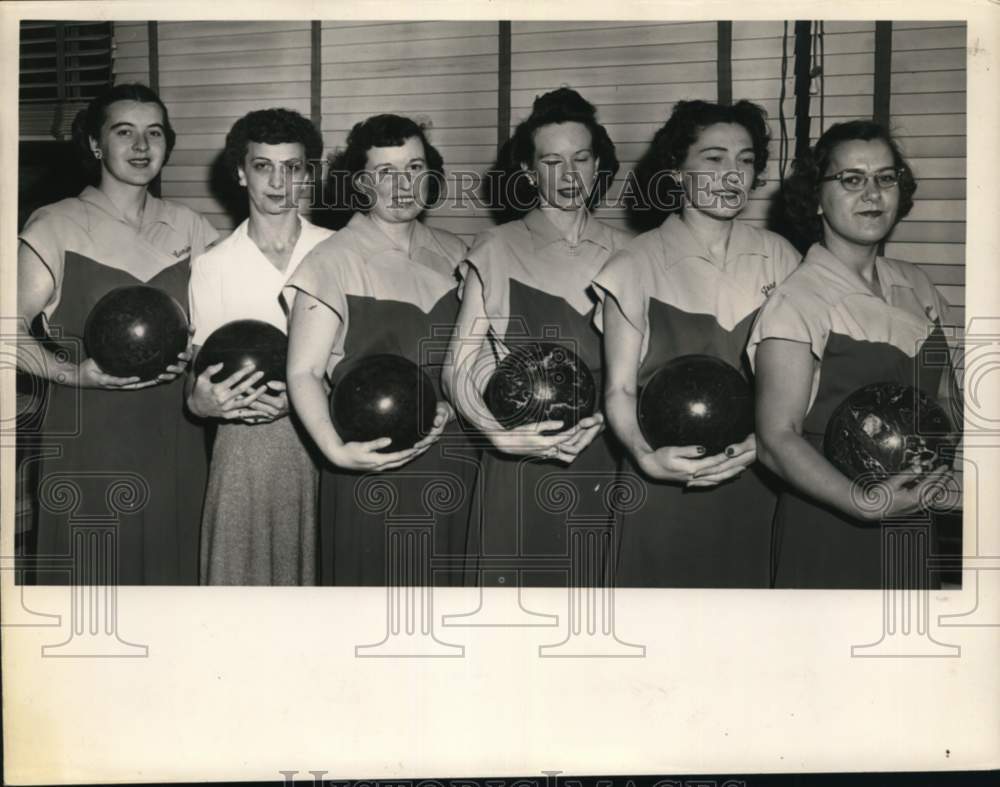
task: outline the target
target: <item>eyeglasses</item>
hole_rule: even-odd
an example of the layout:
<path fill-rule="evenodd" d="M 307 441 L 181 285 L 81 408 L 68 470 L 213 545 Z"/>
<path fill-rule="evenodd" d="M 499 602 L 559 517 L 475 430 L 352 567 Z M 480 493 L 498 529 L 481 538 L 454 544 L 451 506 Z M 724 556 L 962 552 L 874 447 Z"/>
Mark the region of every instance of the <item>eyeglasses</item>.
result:
<path fill-rule="evenodd" d="M 887 190 L 898 186 L 902 173 L 902 169 L 886 169 L 870 174 L 861 170 L 847 169 L 830 176 L 820 178 L 820 182 L 826 182 L 835 180 L 839 181 L 842 187 L 849 192 L 859 192 L 867 188 L 868 181 L 872 179 L 879 190 Z"/>

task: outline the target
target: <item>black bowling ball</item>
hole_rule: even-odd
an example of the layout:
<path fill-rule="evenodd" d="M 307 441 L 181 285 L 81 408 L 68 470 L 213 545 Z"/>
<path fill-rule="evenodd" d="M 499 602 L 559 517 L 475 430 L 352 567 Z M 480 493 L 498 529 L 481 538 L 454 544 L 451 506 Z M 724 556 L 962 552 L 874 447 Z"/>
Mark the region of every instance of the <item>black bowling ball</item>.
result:
<path fill-rule="evenodd" d="M 559 431 L 570 429 L 582 419 L 594 414 L 597 401 L 596 384 L 593 375 L 585 363 L 573 352 L 562 344 L 547 342 L 517 344 L 497 367 L 486 385 L 483 398 L 492 415 L 506 429 L 550 420 L 564 422 Z"/>
<path fill-rule="evenodd" d="M 824 453 L 831 463 L 852 480 L 864 474 L 882 480 L 901 472 L 925 473 L 951 461 L 951 452 L 946 449 L 957 445 L 957 436 L 944 409 L 920 389 L 891 382 L 882 382 L 865 386 L 850 394 L 836 409 L 828 422 L 824 437 Z"/>
<path fill-rule="evenodd" d="M 218 382 L 228 377 L 245 365 L 252 363 L 257 371 L 265 372 L 260 382 L 277 381 L 284 382 L 286 378 L 287 346 L 288 342 L 286 334 L 270 323 L 252 319 L 244 319 L 228 322 L 212 332 L 201 347 L 195 360 L 194 371 L 199 375 L 209 366 L 221 363 L 225 366 L 211 377 L 213 382 Z"/>
<path fill-rule="evenodd" d="M 400 451 L 410 448 L 432 430 L 437 408 L 437 398 L 435 389 L 428 375 L 411 360 L 392 354 L 377 354 L 346 362 L 350 365 L 334 387 L 331 397 L 331 415 L 335 429 L 344 442 L 365 442 L 388 436 L 393 442 L 379 451 L 385 453 Z"/>
<path fill-rule="evenodd" d="M 137 377 L 144 381 L 154 379 L 170 365 L 176 363 L 178 354 L 186 349 L 188 341 L 188 319 L 181 305 L 167 293 L 153 286 L 138 285 L 117 288 L 106 293 L 93 307 L 85 322 L 84 337 L 87 353 L 105 373 L 119 377 Z"/>
<path fill-rule="evenodd" d="M 708 456 L 718 454 L 730 445 L 742 442 L 753 430 L 753 398 L 751 386 L 736 369 L 721 359 L 705 355 L 686 355 L 671 360 L 658 369 L 642 390 L 638 404 L 638 422 L 643 436 L 653 449 L 669 446 L 702 445 Z"/>

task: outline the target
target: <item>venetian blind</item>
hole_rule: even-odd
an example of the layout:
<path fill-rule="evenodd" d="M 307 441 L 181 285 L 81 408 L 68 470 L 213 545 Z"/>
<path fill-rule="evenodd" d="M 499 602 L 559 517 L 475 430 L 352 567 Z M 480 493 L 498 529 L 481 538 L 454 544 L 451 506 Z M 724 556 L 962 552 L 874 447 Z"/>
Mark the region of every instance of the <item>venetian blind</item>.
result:
<path fill-rule="evenodd" d="M 112 24 L 105 22 L 22 21 L 20 26 L 19 89 L 19 138 L 23 140 L 62 140 L 70 135 L 73 120 L 79 110 L 85 107 L 89 100 L 107 88 L 112 80 Z"/>

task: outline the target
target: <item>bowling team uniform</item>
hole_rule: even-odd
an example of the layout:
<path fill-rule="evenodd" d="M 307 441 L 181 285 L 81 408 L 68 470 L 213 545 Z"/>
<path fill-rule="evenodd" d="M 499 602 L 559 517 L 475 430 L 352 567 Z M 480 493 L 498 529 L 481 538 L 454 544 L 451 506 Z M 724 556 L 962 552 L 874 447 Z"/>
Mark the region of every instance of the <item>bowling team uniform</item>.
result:
<path fill-rule="evenodd" d="M 876 259 L 876 272 L 884 297 L 873 294 L 863 280 L 819 243 L 811 246 L 801 267 L 778 288 L 761 311 L 750 336 L 748 354 L 752 365 L 760 342 L 772 338 L 808 343 L 815 361 L 809 407 L 803 423 L 803 437 L 821 452 L 825 428 L 834 409 L 856 389 L 875 382 L 893 382 L 920 387 L 936 400 L 943 375 L 950 372 L 948 348 L 941 322 L 947 322 L 947 304 L 923 271 L 912 264 L 880 257 Z M 881 527 L 876 523 L 858 521 L 786 487 L 781 493 L 775 523 L 775 586 L 787 588 L 877 588 L 882 586 Z"/>
<path fill-rule="evenodd" d="M 465 584 L 517 586 L 566 586 L 569 567 L 569 525 L 581 521 L 613 523 L 614 518 L 608 497 L 617 475 L 618 457 L 609 428 L 605 428 L 570 465 L 543 458 L 503 454 L 493 449 L 484 452 L 470 526 L 470 559 Z M 462 268 L 463 279 L 473 274 L 480 278 L 495 358 L 502 359 L 498 345 L 516 346 L 518 340 L 560 342 L 575 352 L 594 374 L 600 403 L 603 399 L 602 351 L 600 337 L 591 322 L 596 300 L 589 290 L 591 280 L 610 255 L 625 245 L 632 236 L 588 216 L 577 244 L 569 244 L 539 208 L 524 217 L 482 232 L 475 241 Z M 594 583 L 604 582 L 602 568 L 602 576 L 593 576 Z"/>
<path fill-rule="evenodd" d="M 312 585 L 316 583 L 317 541 L 316 524 L 317 466 L 307 447 L 309 439 L 293 413 L 269 423 L 254 424 L 220 421 L 213 446 L 202 525 L 200 575 L 202 585 Z M 264 321 L 287 333 L 287 317 L 280 303 L 281 289 L 310 250 L 333 233 L 300 217 L 301 231 L 284 272 L 279 271 L 249 236 L 247 218 L 232 234 L 192 263 L 190 299 L 195 346 L 201 346 L 217 328 L 233 320 L 252 319 Z"/>
<path fill-rule="evenodd" d="M 715 262 L 678 214 L 673 214 L 658 228 L 642 234 L 608 262 L 593 282 L 602 302 L 595 315 L 595 324 L 603 331 L 603 307 L 606 297 L 614 298 L 626 319 L 642 336 L 638 382 L 640 388 L 669 360 L 691 354 L 705 354 L 724 360 L 749 378 L 744 351 L 753 319 L 770 291 L 796 267 L 801 256 L 780 236 L 734 219 L 725 260 Z M 659 482 L 645 476 L 629 455 L 623 466 L 645 480 L 646 502 L 640 509 L 621 513 L 616 584 L 627 587 L 768 587 L 771 528 L 776 499 L 772 481 L 757 462 L 739 476 L 713 487 L 685 489 L 681 483 Z"/>
<path fill-rule="evenodd" d="M 43 556 L 71 555 L 73 523 L 88 517 L 101 517 L 115 524 L 118 584 L 196 584 L 198 580 L 198 539 L 206 472 L 206 449 L 203 429 L 186 414 L 182 379 L 130 392 L 51 385 L 43 430 L 46 442 L 56 454 L 45 460 L 40 472 L 38 553 Z M 56 284 L 52 300 L 44 309 L 49 336 L 64 348 L 74 364 L 86 359 L 83 343 L 85 321 L 96 302 L 113 288 L 143 284 L 154 286 L 172 295 L 187 311 L 190 261 L 219 236 L 205 219 L 187 207 L 147 195 L 140 230 L 131 227 L 114 204 L 99 190 L 89 186 L 78 196 L 36 210 L 19 236 L 43 261 Z M 68 583 L 67 574 L 40 574 L 40 583 Z"/>
<path fill-rule="evenodd" d="M 343 322 L 327 368 L 334 387 L 356 358 L 386 353 L 402 356 L 422 366 L 432 380 L 439 400 L 443 399 L 440 388 L 440 373 L 458 311 L 456 267 L 465 255 L 466 245 L 453 234 L 415 222 L 409 250 L 399 249 L 368 215 L 356 212 L 344 228 L 315 247 L 290 278 L 284 293 L 289 304 L 296 290 L 308 293 L 334 311 Z M 477 468 L 476 460 L 457 421 L 451 421 L 438 441 L 412 462 L 396 469 L 370 474 L 341 469 L 326 462 L 321 472 L 319 513 L 322 585 L 386 585 L 388 533 L 396 524 L 420 527 L 433 526 L 434 577 L 411 580 L 413 584 L 452 584 L 460 572 L 441 561 L 460 567 L 465 548 L 470 494 Z"/>

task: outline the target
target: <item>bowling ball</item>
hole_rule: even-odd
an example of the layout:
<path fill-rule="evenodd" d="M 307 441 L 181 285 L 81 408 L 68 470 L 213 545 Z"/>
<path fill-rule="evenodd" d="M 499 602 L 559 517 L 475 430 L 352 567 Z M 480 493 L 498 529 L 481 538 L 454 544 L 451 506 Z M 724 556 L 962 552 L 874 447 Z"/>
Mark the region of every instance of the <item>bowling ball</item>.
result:
<path fill-rule="evenodd" d="M 881 480 L 901 472 L 925 473 L 951 461 L 946 449 L 957 444 L 957 436 L 944 409 L 920 389 L 892 382 L 882 382 L 865 386 L 850 394 L 834 411 L 827 425 L 824 437 L 824 452 L 829 461 L 851 480 L 865 474 Z"/>
<path fill-rule="evenodd" d="M 641 434 L 654 450 L 666 446 L 702 445 L 709 456 L 720 453 L 729 445 L 741 442 L 753 431 L 753 396 L 751 386 L 736 369 L 721 359 L 705 355 L 686 355 L 672 359 L 657 370 L 640 392 L 637 413 Z"/>
<path fill-rule="evenodd" d="M 264 371 L 261 383 L 269 381 L 285 381 L 288 339 L 285 333 L 271 324 L 260 320 L 244 319 L 228 322 L 212 332 L 201 347 L 195 360 L 194 371 L 199 375 L 209 366 L 224 362 L 224 367 L 211 378 L 214 383 L 226 378 L 248 363 L 252 363 L 258 371 Z"/>
<path fill-rule="evenodd" d="M 386 453 L 409 449 L 432 430 L 437 408 L 437 395 L 431 380 L 421 368 L 408 359 L 392 354 L 377 354 L 350 361 L 348 368 L 334 387 L 331 398 L 331 417 L 338 434 L 344 442 L 364 442 L 383 437 L 390 437 L 393 443 L 378 451 Z"/>
<path fill-rule="evenodd" d="M 138 285 L 117 288 L 106 293 L 93 307 L 85 322 L 84 339 L 88 354 L 104 372 L 117 377 L 138 377 L 144 381 L 153 379 L 165 371 L 167 366 L 176 363 L 178 354 L 186 349 L 188 341 L 188 323 L 186 315 L 180 304 L 166 292 L 151 286 Z"/>
<path fill-rule="evenodd" d="M 498 366 L 487 383 L 483 397 L 488 409 L 497 421 L 506 429 L 549 420 L 562 421 L 564 425 L 557 432 L 572 428 L 582 419 L 594 414 L 597 401 L 597 390 L 593 375 L 585 363 L 573 352 L 561 344 L 548 342 L 535 342 L 515 345 Z"/>

